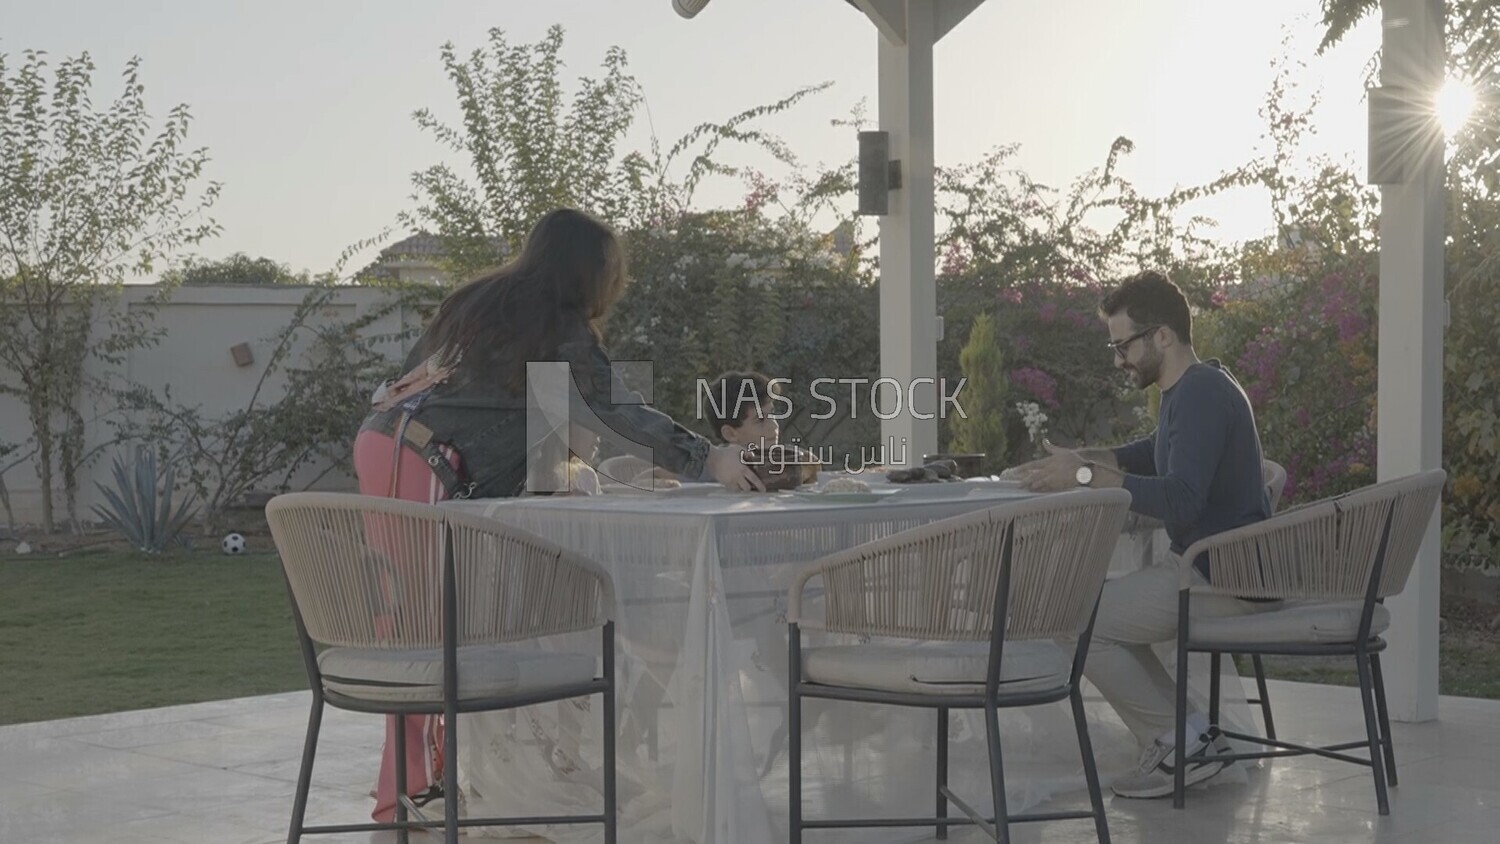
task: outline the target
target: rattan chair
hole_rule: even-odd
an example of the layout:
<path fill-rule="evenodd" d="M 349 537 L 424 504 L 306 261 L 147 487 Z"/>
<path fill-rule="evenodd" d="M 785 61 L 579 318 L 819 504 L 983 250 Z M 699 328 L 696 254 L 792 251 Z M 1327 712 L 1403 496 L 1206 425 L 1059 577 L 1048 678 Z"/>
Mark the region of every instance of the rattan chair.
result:
<path fill-rule="evenodd" d="M 1188 653 L 1211 653 L 1210 722 L 1218 723 L 1219 665 L 1221 654 L 1353 656 L 1358 672 L 1367 740 L 1315 746 L 1225 731 L 1227 737 L 1275 749 L 1217 757 L 1228 760 L 1313 754 L 1372 767 L 1379 814 L 1389 814 L 1387 785 L 1396 783 L 1396 768 L 1379 655 L 1387 645 L 1380 635 L 1389 625 L 1390 614 L 1380 602 L 1404 589 L 1446 478 L 1442 470 L 1430 470 L 1289 510 L 1262 522 L 1211 536 L 1189 547 L 1181 558 L 1177 655 L 1176 744 L 1174 806 L 1183 806 Z M 1280 608 L 1244 616 L 1190 619 L 1191 597 L 1212 594 L 1285 601 Z M 1202 556 L 1212 577 L 1212 586 L 1193 585 L 1191 566 Z M 1365 747 L 1368 759 L 1342 752 Z"/>
<path fill-rule="evenodd" d="M 461 827 L 602 823 L 607 843 L 616 841 L 615 747 L 614 596 L 611 578 L 596 564 L 540 538 L 493 521 L 425 504 L 349 494 L 300 493 L 278 496 L 267 505 L 266 514 L 279 551 L 313 698 L 288 838 L 294 844 L 304 835 L 396 829 L 398 840 L 406 843 L 410 828 L 441 827 L 452 844 Z M 395 822 L 306 826 L 305 813 L 324 705 L 373 714 L 445 714 L 444 784 L 457 785 L 457 717 L 463 713 L 505 709 L 597 694 L 603 696 L 603 809 L 601 814 L 534 818 L 458 818 L 458 800 L 450 793 L 443 821 L 409 820 L 404 801 L 397 803 Z M 557 652 L 516 646 L 541 637 L 600 629 L 602 654 Z M 397 751 L 396 790 L 406 794 L 405 750 Z M 405 718 L 396 718 L 396 747 L 405 746 Z"/>
<path fill-rule="evenodd" d="M 1269 696 L 1263 659 L 1261 654 L 1250 654 L 1257 697 L 1246 699 L 1247 705 L 1260 707 L 1266 736 L 1275 740 L 1277 736 Z M 1287 476 L 1286 469 L 1274 461 L 1262 460 L 1263 481 L 1269 497 L 1271 514 L 1276 512 L 1284 492 Z M 1160 529 L 1163 524 L 1158 520 L 1133 514 L 1130 518 L 1134 520 L 1135 530 Z"/>
<path fill-rule="evenodd" d="M 1274 461 L 1263 460 L 1262 464 L 1263 470 L 1263 481 L 1269 493 L 1271 509 L 1273 513 L 1278 509 L 1287 481 L 1287 473 L 1284 467 Z"/>
<path fill-rule="evenodd" d="M 954 825 L 976 824 L 994 840 L 1008 842 L 1011 822 L 1092 818 L 1100 843 L 1110 839 L 1080 692 L 1080 680 L 1098 601 L 1129 503 L 1129 493 L 1117 489 L 1074 491 L 1010 503 L 919 527 L 824 557 L 800 571 L 789 592 L 789 732 L 790 842 L 801 844 L 803 829 L 863 827 L 935 827 L 940 838 Z M 926 818 L 804 819 L 802 812 L 801 703 L 805 697 L 936 709 L 935 816 Z M 1063 701 L 1071 702 L 1092 810 L 1009 815 L 1006 804 L 997 710 Z M 994 814 L 985 818 L 947 788 L 948 716 L 951 709 L 984 710 Z M 870 644 L 802 647 L 802 630 L 876 637 Z M 803 613 L 804 592 L 814 578 L 822 583 L 825 609 L 818 618 Z M 966 817 L 948 817 L 950 801 Z M 1058 639 L 1073 643 L 1067 650 L 1055 644 Z"/>
<path fill-rule="evenodd" d="M 1248 705 L 1258 705 L 1261 710 L 1266 738 L 1277 739 L 1262 654 L 1250 654 L 1258 697 L 1246 700 Z M 1283 495 L 1287 479 L 1287 473 L 1284 467 L 1274 461 L 1263 460 L 1263 479 L 1269 495 L 1271 514 L 1276 513 Z"/>

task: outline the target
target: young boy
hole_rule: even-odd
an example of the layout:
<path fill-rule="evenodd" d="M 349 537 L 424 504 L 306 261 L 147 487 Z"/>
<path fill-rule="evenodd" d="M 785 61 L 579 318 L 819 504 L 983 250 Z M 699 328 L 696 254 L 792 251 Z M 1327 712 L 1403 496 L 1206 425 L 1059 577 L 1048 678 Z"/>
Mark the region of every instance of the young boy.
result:
<path fill-rule="evenodd" d="M 712 426 L 712 433 L 729 445 L 738 446 L 744 452 L 759 451 L 759 456 L 745 460 L 753 465 L 768 491 L 795 488 L 816 479 L 819 468 L 816 457 L 806 450 L 798 447 L 779 448 L 780 426 L 775 416 L 783 415 L 790 403 L 780 392 L 772 380 L 759 372 L 730 372 L 722 375 L 707 387 L 708 401 L 700 401 Z"/>
<path fill-rule="evenodd" d="M 775 403 L 778 399 L 785 401 L 766 375 L 756 372 L 728 372 L 721 375 L 707 386 L 707 396 L 699 395 L 700 403 L 711 425 L 711 433 L 727 444 L 739 446 L 743 449 L 755 448 L 766 449 L 779 442 L 780 425 L 773 415 L 777 410 Z"/>

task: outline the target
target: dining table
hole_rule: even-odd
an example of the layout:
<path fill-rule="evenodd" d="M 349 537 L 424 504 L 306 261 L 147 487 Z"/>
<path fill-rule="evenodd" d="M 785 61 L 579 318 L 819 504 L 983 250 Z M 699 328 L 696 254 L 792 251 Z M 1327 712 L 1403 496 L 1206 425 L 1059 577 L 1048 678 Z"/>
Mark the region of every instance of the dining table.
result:
<path fill-rule="evenodd" d="M 1019 485 L 992 477 L 944 483 L 891 484 L 878 477 L 825 473 L 816 484 L 780 493 L 737 493 L 709 483 L 596 495 L 562 495 L 449 501 L 442 506 L 478 514 L 541 537 L 597 562 L 612 576 L 616 596 L 617 764 L 621 841 L 762 844 L 787 840 L 787 592 L 798 570 L 820 557 L 936 521 L 1034 496 Z M 588 702 L 566 701 L 459 718 L 460 780 L 467 801 L 490 813 L 535 816 L 597 811 L 602 790 L 601 720 Z M 867 817 L 932 812 L 937 721 L 931 711 L 808 699 L 803 709 L 805 817 Z M 1017 812 L 1083 786 L 1082 766 L 1067 706 L 1058 704 L 1000 713 L 1010 807 Z M 977 713 L 953 713 L 949 723 L 950 781 L 964 798 L 988 805 L 988 771 L 983 725 Z M 1087 710 L 1101 772 L 1118 771 L 1133 765 L 1138 746 L 1112 711 L 1089 689 Z M 1111 564 L 1111 577 L 1148 565 L 1172 564 L 1157 525 L 1134 518 L 1122 534 Z M 825 831 L 819 841 L 924 840 L 923 831 Z M 557 842 L 603 841 L 598 828 L 553 825 L 524 831 Z M 533 643 L 542 649 L 597 650 L 597 638 L 577 633 Z M 1239 721 L 1248 717 L 1238 682 L 1226 683 L 1226 713 Z M 834 476 L 861 479 L 849 493 L 826 488 Z M 807 644 L 851 639 L 825 633 Z"/>

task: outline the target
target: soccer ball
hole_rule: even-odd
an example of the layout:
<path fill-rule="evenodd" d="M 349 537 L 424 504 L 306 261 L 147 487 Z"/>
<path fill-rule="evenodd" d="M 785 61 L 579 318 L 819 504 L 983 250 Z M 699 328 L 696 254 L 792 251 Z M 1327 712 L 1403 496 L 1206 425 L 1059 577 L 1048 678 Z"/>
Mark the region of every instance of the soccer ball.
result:
<path fill-rule="evenodd" d="M 222 551 L 226 554 L 233 555 L 243 554 L 247 548 L 247 543 L 245 537 L 239 533 L 235 532 L 227 535 L 222 539 L 221 544 Z"/>

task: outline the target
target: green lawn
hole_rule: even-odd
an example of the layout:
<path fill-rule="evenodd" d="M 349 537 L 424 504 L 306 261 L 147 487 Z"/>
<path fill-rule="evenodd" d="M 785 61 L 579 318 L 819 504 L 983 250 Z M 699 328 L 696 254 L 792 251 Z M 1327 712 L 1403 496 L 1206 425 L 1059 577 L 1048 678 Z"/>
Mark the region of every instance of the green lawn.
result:
<path fill-rule="evenodd" d="M 1496 626 L 1496 606 L 1492 598 L 1450 590 L 1442 596 L 1442 613 L 1444 628 L 1439 641 L 1439 688 L 1442 695 L 1500 699 L 1500 630 Z M 1357 686 L 1358 682 L 1352 658 L 1266 657 L 1267 676 L 1279 679 L 1340 685 Z M 1240 660 L 1241 675 L 1248 676 L 1249 660 Z M 1388 655 L 1383 662 L 1390 664 Z"/>
<path fill-rule="evenodd" d="M 1444 634 L 1440 641 L 1439 689 L 1442 695 L 1500 699 L 1500 645 L 1490 637 L 1470 631 Z M 1265 657 L 1266 673 L 1269 678 L 1336 685 L 1357 686 L 1358 681 L 1353 658 Z M 1252 667 L 1248 659 L 1241 659 L 1237 661 L 1243 677 L 1251 677 Z M 1385 657 L 1382 664 L 1389 664 L 1389 657 Z"/>
<path fill-rule="evenodd" d="M 261 694 L 307 687 L 277 556 L 265 553 L 234 557 L 210 552 L 154 557 L 131 553 L 107 552 L 63 558 L 33 556 L 0 558 L 0 725 Z M 1495 636 L 1467 626 L 1442 636 L 1441 692 L 1446 694 L 1500 699 L 1500 645 Z M 1269 676 L 1282 679 L 1353 685 L 1355 681 L 1351 660 L 1267 658 Z"/>
<path fill-rule="evenodd" d="M 107 552 L 73 557 L 8 556 L 0 560 L 0 689 L 0 725 L 252 695 L 306 688 L 306 680 L 277 557 L 272 553 L 229 557 L 216 552 L 153 557 L 134 553 Z"/>

